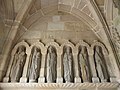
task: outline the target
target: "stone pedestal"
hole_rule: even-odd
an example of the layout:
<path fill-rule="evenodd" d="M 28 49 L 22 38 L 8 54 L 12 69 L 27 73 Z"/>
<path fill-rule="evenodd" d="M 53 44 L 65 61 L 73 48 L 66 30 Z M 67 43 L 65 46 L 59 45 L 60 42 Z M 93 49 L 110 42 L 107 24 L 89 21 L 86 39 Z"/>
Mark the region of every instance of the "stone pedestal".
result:
<path fill-rule="evenodd" d="M 36 80 L 29 80 L 29 83 L 36 83 Z"/>
<path fill-rule="evenodd" d="M 4 83 L 10 82 L 8 81 L 10 80 L 9 77 L 4 77 L 3 80 Z"/>
<path fill-rule="evenodd" d="M 81 78 L 79 77 L 75 77 L 74 80 L 75 83 L 81 83 Z"/>
<path fill-rule="evenodd" d="M 61 77 L 57 77 L 57 78 L 56 82 L 59 83 L 63 83 L 63 78 Z"/>
<path fill-rule="evenodd" d="M 45 77 L 39 77 L 38 79 L 38 83 L 45 83 Z"/>
<path fill-rule="evenodd" d="M 20 83 L 27 83 L 27 78 L 25 77 L 21 77 L 20 79 Z"/>
<path fill-rule="evenodd" d="M 95 83 L 99 83 L 99 78 L 97 77 L 92 77 L 92 82 Z"/>

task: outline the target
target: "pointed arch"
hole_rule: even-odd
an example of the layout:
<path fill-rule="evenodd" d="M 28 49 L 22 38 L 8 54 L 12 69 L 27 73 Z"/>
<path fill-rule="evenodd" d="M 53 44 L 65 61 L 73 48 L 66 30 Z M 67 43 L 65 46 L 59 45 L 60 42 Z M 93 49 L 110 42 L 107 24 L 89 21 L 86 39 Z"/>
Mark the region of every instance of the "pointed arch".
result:
<path fill-rule="evenodd" d="M 109 51 L 108 50 L 105 46 L 105 45 L 97 41 L 98 42 L 94 42 L 91 46 L 91 47 L 93 51 L 95 46 L 100 46 L 101 47 L 103 52 L 105 55 L 109 55 Z"/>

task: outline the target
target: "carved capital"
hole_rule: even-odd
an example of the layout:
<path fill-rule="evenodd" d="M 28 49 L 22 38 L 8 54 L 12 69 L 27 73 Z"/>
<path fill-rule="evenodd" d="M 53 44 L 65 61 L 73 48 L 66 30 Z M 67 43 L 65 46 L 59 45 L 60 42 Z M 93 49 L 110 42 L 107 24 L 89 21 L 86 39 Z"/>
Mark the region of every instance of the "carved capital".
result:
<path fill-rule="evenodd" d="M 93 56 L 94 52 L 92 48 L 89 48 L 88 50 L 88 54 L 89 56 Z"/>
<path fill-rule="evenodd" d="M 42 55 L 46 55 L 47 51 L 47 49 L 44 49 L 42 52 L 41 51 Z"/>

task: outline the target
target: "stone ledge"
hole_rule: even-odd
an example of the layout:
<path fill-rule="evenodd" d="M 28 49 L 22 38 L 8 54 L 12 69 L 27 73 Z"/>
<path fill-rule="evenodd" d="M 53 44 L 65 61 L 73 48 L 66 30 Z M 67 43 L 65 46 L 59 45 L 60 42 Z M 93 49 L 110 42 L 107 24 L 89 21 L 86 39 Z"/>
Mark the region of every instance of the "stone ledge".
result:
<path fill-rule="evenodd" d="M 119 86 L 119 84 L 117 83 L 0 83 L 0 88 L 4 88 L 2 89 L 6 88 L 10 88 L 8 89 L 13 88 L 31 88 L 29 89 L 34 88 L 35 88 L 39 89 L 37 88 L 42 89 L 40 88 L 44 89 L 48 88 L 49 89 L 56 89 L 60 88 L 67 89 L 74 89 L 78 88 L 87 89 L 102 88 L 108 88 L 106 89 L 113 88 L 118 88 Z"/>

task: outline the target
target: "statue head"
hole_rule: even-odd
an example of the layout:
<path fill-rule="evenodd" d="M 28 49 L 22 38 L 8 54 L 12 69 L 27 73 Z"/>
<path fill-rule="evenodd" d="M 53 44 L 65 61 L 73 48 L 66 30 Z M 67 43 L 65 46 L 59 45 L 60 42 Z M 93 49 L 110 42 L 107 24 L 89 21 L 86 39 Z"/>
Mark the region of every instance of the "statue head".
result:
<path fill-rule="evenodd" d="M 70 53 L 71 51 L 71 47 L 67 46 L 66 47 L 66 53 Z"/>
<path fill-rule="evenodd" d="M 24 51 L 24 48 L 25 47 L 22 46 L 18 47 L 18 53 L 22 53 L 20 52 Z"/>
<path fill-rule="evenodd" d="M 37 52 L 37 47 L 34 47 L 34 52 Z"/>
<path fill-rule="evenodd" d="M 95 51 L 100 52 L 100 46 L 96 46 L 95 49 Z"/>
<path fill-rule="evenodd" d="M 81 48 L 81 53 L 86 53 L 86 48 L 87 47 L 83 46 Z"/>
<path fill-rule="evenodd" d="M 53 53 L 54 52 L 54 48 L 51 46 L 50 45 L 48 49 L 49 53 Z"/>

